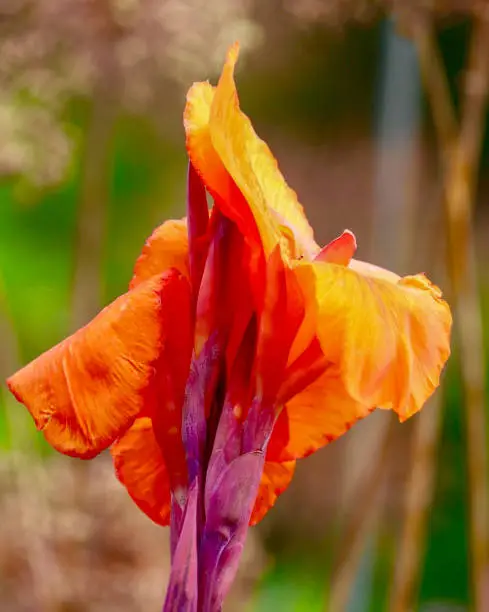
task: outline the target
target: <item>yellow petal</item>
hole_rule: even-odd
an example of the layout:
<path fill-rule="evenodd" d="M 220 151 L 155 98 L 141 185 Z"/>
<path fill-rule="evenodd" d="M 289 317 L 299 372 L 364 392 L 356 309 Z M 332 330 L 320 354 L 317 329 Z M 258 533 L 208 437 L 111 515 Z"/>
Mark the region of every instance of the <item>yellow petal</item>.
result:
<path fill-rule="evenodd" d="M 194 84 L 187 93 L 187 101 L 184 113 L 184 124 L 186 135 L 186 145 L 190 160 L 194 168 L 202 179 L 206 187 L 214 198 L 218 198 L 225 204 L 232 207 L 232 180 L 222 163 L 212 144 L 209 126 L 211 105 L 214 98 L 215 88 L 207 82 L 200 82 Z"/>
<path fill-rule="evenodd" d="M 388 281 L 392 283 L 397 283 L 401 278 L 400 276 L 393 272 L 373 264 L 354 259 L 350 260 L 348 267 L 361 275 Z"/>
<path fill-rule="evenodd" d="M 256 134 L 249 119 L 240 109 L 234 78 L 234 69 L 238 55 L 238 46 L 230 47 L 218 86 L 213 90 L 208 83 L 199 83 L 193 86 L 188 95 L 185 119 L 188 152 L 192 162 L 212 194 L 218 196 L 217 204 L 226 207 L 222 211 L 237 223 L 241 231 L 247 235 L 253 230 L 249 215 L 258 229 L 265 252 L 269 254 L 282 239 L 283 233 L 281 226 L 289 228 L 294 236 L 299 252 L 312 256 L 319 250 L 313 238 L 313 232 L 295 193 L 288 187 L 269 148 Z M 236 196 L 236 185 L 242 197 Z"/>
<path fill-rule="evenodd" d="M 316 326 L 316 332 L 326 359 L 332 364 L 332 374 L 338 378 L 351 398 L 361 405 L 395 409 L 402 421 L 419 410 L 438 385 L 441 371 L 450 353 L 449 340 L 452 320 L 448 305 L 442 300 L 440 290 L 422 275 L 399 278 L 395 275 L 383 275 L 375 268 L 375 274 L 364 275 L 343 266 L 319 262 L 299 264 L 296 269 L 298 278 L 309 304 L 310 319 Z M 394 278 L 394 282 L 385 278 Z"/>

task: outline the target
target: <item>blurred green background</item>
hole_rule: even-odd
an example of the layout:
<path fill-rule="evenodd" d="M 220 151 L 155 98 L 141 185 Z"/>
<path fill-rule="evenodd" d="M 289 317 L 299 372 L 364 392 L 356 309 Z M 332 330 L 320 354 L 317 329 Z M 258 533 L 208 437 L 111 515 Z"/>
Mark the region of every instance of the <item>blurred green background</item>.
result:
<path fill-rule="evenodd" d="M 427 271 L 441 287 L 447 286 L 440 192 L 439 153 L 432 116 L 421 82 L 416 51 L 403 26 L 420 17 L 401 10 L 391 19 L 371 3 L 338 0 L 334 2 L 146 0 L 19 0 L 0 4 L 0 372 L 3 378 L 87 321 L 127 287 L 135 258 L 154 227 L 167 218 L 184 215 L 186 162 L 182 118 L 186 90 L 194 80 L 215 79 L 228 44 L 240 38 L 242 51 L 237 78 L 242 107 L 271 146 L 290 185 L 297 191 L 321 244 L 349 228 L 358 236 L 359 256 L 402 273 Z M 167 535 L 136 510 L 113 476 L 108 456 L 87 464 L 52 455 L 22 408 L 4 392 L 0 414 L 0 609 L 7 612 L 159 610 L 168 570 Z M 292 485 L 259 527 L 252 531 L 242 568 L 227 610 L 325 611 L 342 551 L 350 549 L 345 532 L 351 518 L 373 506 L 345 611 L 372 612 L 388 609 L 394 568 L 397 560 L 407 484 L 416 459 L 411 451 L 416 419 L 401 426 L 383 412 L 358 425 L 341 440 L 302 462 Z M 437 397 L 442 401 L 440 442 L 435 455 L 436 470 L 413 610 L 468 610 L 471 604 L 469 569 L 467 442 L 458 353 L 456 349 Z M 421 13 L 434 26 L 457 109 L 474 20 L 464 12 Z M 488 268 L 488 137 L 484 131 L 476 209 L 475 234 L 485 326 L 489 320 Z M 376 497 L 363 483 L 380 482 Z M 378 461 L 387 434 L 393 441 Z"/>

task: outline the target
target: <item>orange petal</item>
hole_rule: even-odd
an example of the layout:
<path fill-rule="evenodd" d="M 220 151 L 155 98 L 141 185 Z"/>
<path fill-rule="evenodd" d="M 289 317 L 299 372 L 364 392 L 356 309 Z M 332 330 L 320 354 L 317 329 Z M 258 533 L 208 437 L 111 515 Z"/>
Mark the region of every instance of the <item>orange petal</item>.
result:
<path fill-rule="evenodd" d="M 298 279 L 310 304 L 311 316 L 317 327 L 316 332 L 325 357 L 332 365 L 334 376 L 338 378 L 352 399 L 362 405 L 393 408 L 403 421 L 419 410 L 438 385 L 441 371 L 450 353 L 449 341 L 451 326 L 451 314 L 448 306 L 441 298 L 441 292 L 422 275 L 406 277 L 394 282 L 376 276 L 360 274 L 351 269 L 331 263 L 300 263 L 296 268 Z"/>
<path fill-rule="evenodd" d="M 169 524 L 171 499 L 168 473 L 164 459 L 154 434 L 151 419 L 147 417 L 137 418 L 130 428 L 111 448 L 116 474 L 121 483 L 125 486 L 129 494 L 141 510 L 146 514 L 156 523 L 164 526 Z"/>
<path fill-rule="evenodd" d="M 357 246 L 356 240 L 354 235 L 350 230 L 345 230 L 340 236 L 324 246 L 315 258 L 315 261 L 322 261 L 347 266 L 350 262 L 356 250 Z"/>
<path fill-rule="evenodd" d="M 374 409 L 357 402 L 350 397 L 339 378 L 327 371 L 304 390 L 288 401 L 278 418 L 271 437 L 267 451 L 267 460 L 274 461 L 283 461 L 302 458 L 307 456 L 346 433 L 356 421 L 368 415 Z"/>
<path fill-rule="evenodd" d="M 234 220 L 245 235 L 251 233 L 250 212 L 258 230 L 266 253 L 270 253 L 282 237 L 281 225 L 291 229 L 301 253 L 314 254 L 319 250 L 313 238 L 313 232 L 295 193 L 288 187 L 269 148 L 256 134 L 247 116 L 241 112 L 234 80 L 234 69 L 238 56 L 238 45 L 229 49 L 221 77 L 215 90 L 207 83 L 196 83 L 189 92 L 185 114 L 185 123 L 189 156 L 212 194 L 218 196 L 217 205 L 224 206 L 223 212 Z M 233 190 L 233 185 L 237 186 L 242 197 L 237 197 Z"/>
<path fill-rule="evenodd" d="M 263 519 L 269 509 L 273 507 L 279 495 L 284 492 L 291 482 L 295 468 L 295 461 L 288 461 L 280 463 L 266 461 L 263 472 L 255 505 L 250 520 L 250 525 L 254 525 Z"/>
<path fill-rule="evenodd" d="M 132 288 L 155 275 L 161 274 L 170 268 L 174 268 L 181 272 L 184 276 L 189 277 L 187 224 L 186 218 L 179 220 L 170 220 L 157 227 L 145 243 L 141 254 L 135 263 L 134 274 L 129 287 Z"/>
<path fill-rule="evenodd" d="M 150 387 L 154 379 L 154 366 L 159 357 L 166 326 L 170 325 L 165 314 L 166 304 L 179 302 L 181 293 L 188 292 L 188 282 L 175 270 L 142 283 L 116 300 L 106 308 L 89 324 L 36 359 L 11 377 L 7 382 L 11 392 L 30 410 L 38 429 L 42 430 L 48 442 L 59 451 L 72 456 L 90 458 L 109 446 L 127 428 L 148 403 L 152 391 Z M 178 321 L 172 321 L 171 325 L 178 325 Z"/>

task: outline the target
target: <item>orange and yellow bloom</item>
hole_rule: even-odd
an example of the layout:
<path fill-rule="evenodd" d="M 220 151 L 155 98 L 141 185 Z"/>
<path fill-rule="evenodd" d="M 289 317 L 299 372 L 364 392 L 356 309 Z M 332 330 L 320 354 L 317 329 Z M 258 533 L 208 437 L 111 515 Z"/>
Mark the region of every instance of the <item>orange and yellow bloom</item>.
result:
<path fill-rule="evenodd" d="M 436 388 L 449 352 L 451 314 L 438 289 L 423 275 L 404 277 L 353 259 L 357 243 L 349 231 L 321 249 L 294 192 L 287 185 L 267 145 L 256 134 L 248 118 L 240 110 L 233 74 L 239 48 L 231 47 L 217 87 L 197 82 L 189 90 L 184 117 L 189 164 L 187 220 L 164 222 L 148 240 L 136 264 L 129 291 L 103 310 L 92 322 L 12 376 L 7 383 L 18 400 L 26 405 L 50 444 L 64 454 L 89 459 L 110 446 L 118 478 L 141 509 L 159 525 L 172 525 L 173 572 L 165 610 L 194 610 L 191 593 L 200 598 L 199 610 L 218 610 L 234 571 L 248 523 L 259 522 L 292 480 L 295 463 L 346 432 L 350 426 L 377 407 L 394 410 L 403 421 L 418 411 Z M 213 207 L 208 211 L 206 192 L 213 197 Z M 182 575 L 182 566 L 194 568 Z"/>

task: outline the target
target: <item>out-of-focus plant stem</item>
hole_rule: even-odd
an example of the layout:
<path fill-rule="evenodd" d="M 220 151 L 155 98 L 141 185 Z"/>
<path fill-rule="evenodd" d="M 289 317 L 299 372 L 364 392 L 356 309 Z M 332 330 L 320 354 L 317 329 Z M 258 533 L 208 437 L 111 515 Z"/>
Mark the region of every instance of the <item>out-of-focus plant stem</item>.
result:
<path fill-rule="evenodd" d="M 459 345 L 462 376 L 464 386 L 467 430 L 467 460 L 469 476 L 471 571 L 474 609 L 478 612 L 489 610 L 488 522 L 487 507 L 488 498 L 485 403 L 485 363 L 482 330 L 482 320 L 477 278 L 477 269 L 473 231 L 473 203 L 475 196 L 489 85 L 489 14 L 482 12 L 474 23 L 467 71 L 460 129 L 456 125 L 456 121 L 445 73 L 432 31 L 427 23 L 416 23 L 415 35 L 440 149 L 444 176 L 443 189 L 448 245 L 448 265 Z M 399 612 L 409 607 L 391 608 Z"/>
<path fill-rule="evenodd" d="M 437 452 L 441 428 L 442 414 L 441 410 L 442 400 L 439 392 L 416 419 L 411 449 L 411 471 L 406 491 L 404 520 L 396 560 L 389 605 L 390 612 L 407 612 L 413 608 L 419 584 L 419 578 L 425 546 L 425 537 L 429 510 L 433 497 Z M 449 158 L 457 133 L 457 122 L 442 61 L 430 23 L 427 18 L 412 24 L 414 41 L 417 48 L 422 76 L 433 113 L 433 119 L 442 155 L 442 161 L 446 172 Z M 435 261 L 440 259 L 438 243 L 437 251 L 430 254 L 438 269 L 442 268 L 443 261 Z"/>
<path fill-rule="evenodd" d="M 102 302 L 101 296 L 104 241 L 106 234 L 106 202 L 108 197 L 107 178 L 108 153 L 113 123 L 113 114 L 112 105 L 103 92 L 96 91 L 93 102 L 92 115 L 86 139 L 82 170 L 83 174 L 77 221 L 77 234 L 75 246 L 73 283 L 72 288 L 72 315 L 71 328 L 75 330 L 87 323 L 99 310 Z"/>
<path fill-rule="evenodd" d="M 387 19 L 384 30 L 384 45 L 380 84 L 380 112 L 378 118 L 376 195 L 372 229 L 373 255 L 381 265 L 388 262 L 398 271 L 405 270 L 413 237 L 413 198 L 412 186 L 417 184 L 417 165 L 418 132 L 420 116 L 420 87 L 418 65 L 415 51 L 409 42 L 397 35 L 393 22 Z M 364 594 L 360 595 L 355 587 L 359 580 L 370 579 L 361 571 L 362 559 L 372 566 L 372 555 L 368 551 L 368 544 L 374 540 L 382 510 L 380 491 L 385 479 L 385 468 L 388 463 L 390 445 L 394 442 L 396 435 L 394 418 L 377 436 L 378 455 L 363 472 L 361 484 L 356 488 L 354 510 L 343 529 L 342 546 L 333 576 L 327 610 L 334 612 L 360 608 L 366 611 L 368 607 Z M 386 238 L 386 225 L 390 229 Z M 399 189 L 400 184 L 404 185 L 405 189 Z"/>
<path fill-rule="evenodd" d="M 422 558 L 424 550 L 428 513 L 433 497 L 433 493 L 436 470 L 436 457 L 441 426 L 441 415 L 442 399 L 439 392 L 429 403 L 416 419 L 411 448 L 411 471 L 407 487 L 405 507 L 405 516 L 397 554 L 389 606 L 389 612 L 407 612 L 413 609 L 414 600 L 417 590 Z"/>
<path fill-rule="evenodd" d="M 379 508 L 377 503 L 385 478 L 385 470 L 393 439 L 392 435 L 395 423 L 394 417 L 387 427 L 379 450 L 376 458 L 372 463 L 367 475 L 362 475 L 361 481 L 356 490 L 358 499 L 362 500 L 362 504 L 356 504 L 354 511 L 348 521 L 341 538 L 341 549 L 337 558 L 324 612 L 342 612 L 347 606 L 351 593 L 351 589 L 356 577 L 368 536 L 375 521 Z"/>
<path fill-rule="evenodd" d="M 104 0 L 92 4 L 94 21 L 98 24 L 98 35 L 92 51 L 94 64 L 98 71 L 94 92 L 92 98 L 92 111 L 82 157 L 82 182 L 78 213 L 72 294 L 72 328 L 76 329 L 83 325 L 99 311 L 101 304 L 101 297 L 104 242 L 106 235 L 108 188 L 108 175 L 111 138 L 117 111 L 118 90 L 120 83 L 120 70 L 115 54 L 115 45 L 119 34 L 118 27 L 114 21 L 110 2 Z"/>
<path fill-rule="evenodd" d="M 12 442 L 14 435 L 16 438 L 16 447 L 22 449 L 26 448 L 24 421 L 24 413 L 17 409 L 19 406 L 12 406 L 13 402 L 10 401 L 10 397 L 4 383 L 8 376 L 9 376 L 20 367 L 19 348 L 18 337 L 9 310 L 1 270 L 0 273 L 0 338 L 2 338 L 2 344 L 0 350 L 0 410 L 4 411 L 6 427 L 6 436 L 9 451 L 14 446 Z"/>
<path fill-rule="evenodd" d="M 455 300 L 454 304 L 458 334 L 462 375 L 465 391 L 467 442 L 467 459 L 469 472 L 471 565 L 474 608 L 478 612 L 489 610 L 488 585 L 489 578 L 488 555 L 488 518 L 487 509 L 488 497 L 486 441 L 485 394 L 485 363 L 483 341 L 483 329 L 473 231 L 473 201 L 475 197 L 480 154 L 484 125 L 488 89 L 489 65 L 489 16 L 475 23 L 466 82 L 461 130 L 457 143 L 453 151 L 446 180 L 445 190 L 449 249 L 449 269 Z"/>
<path fill-rule="evenodd" d="M 2 383 L 2 389 L 5 378 L 12 374 L 19 365 L 18 346 L 17 335 L 10 315 L 6 298 L 6 294 L 1 273 L 0 274 L 0 336 L 2 339 L 2 344 L 0 352 L 0 375 Z"/>
<path fill-rule="evenodd" d="M 432 117 L 444 167 L 444 172 L 448 172 L 447 164 L 459 131 L 457 119 L 451 96 L 447 77 L 440 51 L 436 39 L 436 35 L 430 22 L 427 18 L 425 19 L 418 19 L 412 23 L 412 34 L 417 50 L 423 82 L 432 112 Z"/>

